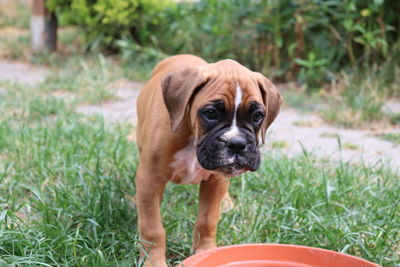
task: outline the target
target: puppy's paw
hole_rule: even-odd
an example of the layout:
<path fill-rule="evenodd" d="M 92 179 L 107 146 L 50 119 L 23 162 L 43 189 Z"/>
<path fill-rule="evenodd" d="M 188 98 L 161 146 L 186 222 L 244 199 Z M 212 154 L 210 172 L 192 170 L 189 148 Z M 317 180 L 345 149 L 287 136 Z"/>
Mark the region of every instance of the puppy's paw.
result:
<path fill-rule="evenodd" d="M 199 241 L 197 242 L 199 243 L 193 243 L 191 251 L 192 254 L 197 254 L 204 251 L 215 248 L 217 247 L 215 241 L 216 240 L 210 239 L 204 239 Z"/>
<path fill-rule="evenodd" d="M 206 246 L 197 248 L 193 253 L 193 254 L 197 254 L 208 250 L 216 248 L 218 246 L 212 245 L 214 246 Z"/>
<path fill-rule="evenodd" d="M 168 265 L 164 262 L 148 262 L 150 263 L 145 263 L 144 267 L 168 267 Z"/>

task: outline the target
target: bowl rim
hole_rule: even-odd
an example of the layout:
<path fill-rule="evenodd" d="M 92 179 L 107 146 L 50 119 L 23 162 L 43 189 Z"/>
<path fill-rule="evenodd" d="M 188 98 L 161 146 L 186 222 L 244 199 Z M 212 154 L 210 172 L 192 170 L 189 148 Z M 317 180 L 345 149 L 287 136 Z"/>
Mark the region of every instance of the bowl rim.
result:
<path fill-rule="evenodd" d="M 258 247 L 281 248 L 285 248 L 285 247 L 303 250 L 312 250 L 318 252 L 324 253 L 328 253 L 332 255 L 339 255 L 342 257 L 350 258 L 358 261 L 361 263 L 369 264 L 369 266 L 381 267 L 382 266 L 375 263 L 356 256 L 345 253 L 327 249 L 300 245 L 290 244 L 265 243 L 264 243 L 251 243 L 247 244 L 240 244 L 224 246 L 219 247 L 201 252 L 197 254 L 193 254 L 181 262 L 177 267 L 185 267 L 200 263 L 204 259 L 213 254 L 217 253 L 221 251 L 228 250 L 232 248 L 251 247 Z"/>

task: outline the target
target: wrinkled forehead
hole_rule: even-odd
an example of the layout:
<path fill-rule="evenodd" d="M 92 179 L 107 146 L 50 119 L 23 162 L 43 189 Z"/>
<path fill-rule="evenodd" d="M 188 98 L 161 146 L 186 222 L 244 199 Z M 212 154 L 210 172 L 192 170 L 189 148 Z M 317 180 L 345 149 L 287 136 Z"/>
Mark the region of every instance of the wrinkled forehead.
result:
<path fill-rule="evenodd" d="M 202 103 L 197 103 L 196 107 L 199 107 L 215 100 L 222 100 L 224 103 L 226 109 L 233 109 L 239 105 L 245 105 L 251 102 L 258 102 L 263 105 L 262 97 L 257 80 L 252 78 L 251 76 L 239 75 L 221 75 L 218 77 L 216 77 L 207 83 L 203 90 L 200 90 L 198 99 L 200 99 Z"/>

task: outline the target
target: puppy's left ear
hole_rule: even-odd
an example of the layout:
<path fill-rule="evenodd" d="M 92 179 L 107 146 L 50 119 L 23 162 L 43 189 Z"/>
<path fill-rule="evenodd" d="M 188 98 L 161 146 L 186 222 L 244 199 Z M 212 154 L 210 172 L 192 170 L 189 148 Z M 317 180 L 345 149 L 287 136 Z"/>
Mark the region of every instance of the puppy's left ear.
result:
<path fill-rule="evenodd" d="M 266 117 L 263 122 L 261 127 L 261 131 L 262 143 L 265 144 L 265 135 L 268 128 L 276 118 L 278 114 L 283 100 L 281 95 L 278 89 L 272 84 L 270 80 L 260 73 L 256 73 L 257 77 L 258 85 L 260 89 L 264 104 L 266 112 Z"/>
<path fill-rule="evenodd" d="M 164 101 L 168 111 L 170 119 L 171 130 L 176 131 L 183 121 L 188 112 L 189 106 L 194 95 L 207 83 L 208 79 L 206 75 L 199 68 L 195 67 L 189 67 L 182 70 L 175 72 L 167 74 L 164 78 L 162 82 L 162 90 Z"/>

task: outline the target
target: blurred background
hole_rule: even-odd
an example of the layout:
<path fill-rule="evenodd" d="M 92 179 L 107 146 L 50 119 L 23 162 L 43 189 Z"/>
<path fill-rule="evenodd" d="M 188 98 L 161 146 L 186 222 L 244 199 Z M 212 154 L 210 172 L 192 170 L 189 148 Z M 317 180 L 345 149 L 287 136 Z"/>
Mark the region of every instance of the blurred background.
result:
<path fill-rule="evenodd" d="M 125 76 L 137 80 L 145 80 L 155 63 L 166 56 L 181 53 L 192 53 L 211 61 L 232 58 L 252 69 L 263 73 L 289 91 L 286 98 L 287 103 L 296 107 L 317 110 L 324 120 L 340 126 L 353 127 L 369 127 L 373 124 L 396 125 L 400 120 L 398 104 L 384 104 L 398 100 L 400 96 L 400 15 L 400 2 L 396 0 L 332 0 L 328 1 L 310 0 L 215 0 L 183 1 L 161 0 L 102 0 L 96 1 L 74 0 L 44 0 L 49 13 L 53 12 L 58 20 L 58 36 L 57 53 L 61 56 L 94 53 L 110 56 L 122 66 L 133 69 L 125 71 Z M 57 57 L 48 54 L 32 55 L 30 48 L 29 26 L 32 2 L 25 0 L 0 0 L 0 57 L 31 62 L 35 64 L 53 64 Z M 322 108 L 320 104 L 328 104 Z"/>

